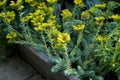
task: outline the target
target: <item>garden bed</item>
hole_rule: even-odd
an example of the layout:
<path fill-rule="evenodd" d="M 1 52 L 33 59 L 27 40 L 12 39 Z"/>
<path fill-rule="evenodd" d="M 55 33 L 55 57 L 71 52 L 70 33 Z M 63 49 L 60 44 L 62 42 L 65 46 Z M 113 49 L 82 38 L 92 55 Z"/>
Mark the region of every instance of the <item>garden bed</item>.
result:
<path fill-rule="evenodd" d="M 51 68 L 53 65 L 53 64 L 48 57 L 39 51 L 36 50 L 32 47 L 25 46 L 21 45 L 18 46 L 21 52 L 21 56 L 31 64 L 43 77 L 45 77 L 46 80 L 81 80 L 76 77 L 72 75 L 68 76 L 64 75 L 64 73 L 62 71 L 60 72 L 55 73 L 51 72 Z"/>
<path fill-rule="evenodd" d="M 69 77 L 64 75 L 73 75 L 77 77 L 82 80 L 116 80 L 120 80 L 120 11 L 119 12 L 120 6 L 120 2 L 117 0 L 15 0 L 17 1 L 9 0 L 2 0 L 0 3 L 0 40 L 4 42 L 8 45 L 15 44 L 19 44 L 32 46 L 33 47 L 20 46 L 21 54 L 24 58 L 28 61 L 48 80 L 73 80 L 77 80 L 77 78 L 69 76 Z M 119 79 L 115 79 L 113 76 L 115 75 Z M 10 54 L 6 53 L 5 56 Z M 5 48 L 9 48 L 5 46 Z M 45 53 L 44 55 L 41 53 Z M 14 48 L 9 47 L 12 49 Z M 34 47 L 35 49 L 31 48 Z"/>

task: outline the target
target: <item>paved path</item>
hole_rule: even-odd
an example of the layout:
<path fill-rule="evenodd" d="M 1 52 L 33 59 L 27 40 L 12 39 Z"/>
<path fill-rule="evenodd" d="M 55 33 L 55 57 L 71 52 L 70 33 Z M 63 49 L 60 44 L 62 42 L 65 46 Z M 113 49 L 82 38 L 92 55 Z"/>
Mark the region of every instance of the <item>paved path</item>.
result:
<path fill-rule="evenodd" d="M 45 80 L 39 75 L 41 74 L 39 74 L 33 69 L 34 68 L 30 66 L 32 65 L 30 65 L 22 59 L 19 57 L 13 57 L 9 59 L 5 62 L 0 61 L 0 80 Z"/>

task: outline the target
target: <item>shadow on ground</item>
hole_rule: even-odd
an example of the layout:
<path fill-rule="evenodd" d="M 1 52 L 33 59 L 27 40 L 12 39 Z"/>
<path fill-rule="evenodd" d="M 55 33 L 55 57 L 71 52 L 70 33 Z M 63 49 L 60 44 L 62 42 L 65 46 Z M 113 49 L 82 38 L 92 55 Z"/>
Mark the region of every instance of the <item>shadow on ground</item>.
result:
<path fill-rule="evenodd" d="M 38 72 L 37 74 L 37 71 L 32 67 L 31 66 L 31 65 L 24 61 L 21 57 L 15 56 L 14 57 L 7 59 L 8 60 L 4 62 L 0 61 L 0 80 L 44 80 Z"/>

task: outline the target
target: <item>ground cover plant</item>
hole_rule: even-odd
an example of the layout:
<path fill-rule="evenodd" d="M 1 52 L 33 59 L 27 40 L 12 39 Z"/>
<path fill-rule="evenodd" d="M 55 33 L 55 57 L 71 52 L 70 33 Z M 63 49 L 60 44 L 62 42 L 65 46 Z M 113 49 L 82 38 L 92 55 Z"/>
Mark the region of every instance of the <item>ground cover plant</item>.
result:
<path fill-rule="evenodd" d="M 8 44 L 14 43 L 28 45 L 32 46 L 39 50 L 49 57 L 54 64 L 53 68 L 50 70 L 53 72 L 57 72 L 62 70 L 67 75 L 74 75 L 81 79 L 82 80 L 111 80 L 109 79 L 112 75 L 113 80 L 120 80 L 120 9 L 120 2 L 116 0 L 84 0 L 86 1 L 80 0 L 0 0 L 0 34 L 5 36 L 2 36 L 2 40 L 4 38 L 7 40 Z"/>

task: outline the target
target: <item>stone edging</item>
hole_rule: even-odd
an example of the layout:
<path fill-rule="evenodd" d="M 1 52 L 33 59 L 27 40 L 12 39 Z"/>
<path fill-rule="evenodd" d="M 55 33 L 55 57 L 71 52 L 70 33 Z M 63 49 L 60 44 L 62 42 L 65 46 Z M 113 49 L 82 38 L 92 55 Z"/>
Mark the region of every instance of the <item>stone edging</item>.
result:
<path fill-rule="evenodd" d="M 38 51 L 31 47 L 20 45 L 18 45 L 20 52 L 20 53 L 24 59 L 28 61 L 42 76 L 46 78 L 46 80 L 81 80 L 76 77 L 72 75 L 70 76 L 65 76 L 63 72 L 59 72 L 55 73 L 51 72 L 52 62 L 50 62 L 50 59 L 45 55 L 39 51 Z"/>

